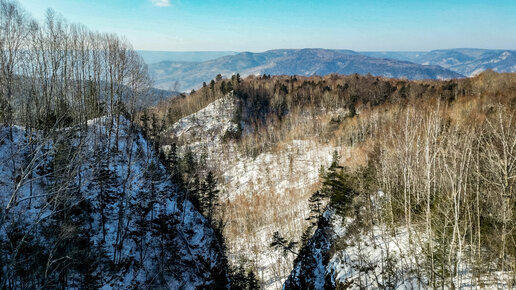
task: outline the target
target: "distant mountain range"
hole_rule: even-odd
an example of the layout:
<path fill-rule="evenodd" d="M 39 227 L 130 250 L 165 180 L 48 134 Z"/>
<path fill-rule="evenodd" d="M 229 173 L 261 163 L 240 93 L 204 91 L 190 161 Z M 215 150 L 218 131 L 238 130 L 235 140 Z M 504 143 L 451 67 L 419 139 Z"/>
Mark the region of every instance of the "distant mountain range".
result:
<path fill-rule="evenodd" d="M 137 52 L 143 57 L 144 61 L 148 64 L 152 64 L 164 61 L 178 61 L 199 62 L 206 61 L 218 58 L 224 56 L 237 54 L 239 52 L 229 51 L 146 51 L 142 50 Z"/>
<path fill-rule="evenodd" d="M 408 61 L 424 65 L 438 65 L 442 67 L 456 72 L 466 76 L 473 76 L 485 70 L 490 69 L 497 72 L 516 72 L 516 50 L 495 50 L 477 49 L 463 48 L 459 49 L 435 50 L 428 52 L 361 52 L 361 54 L 379 58 L 384 58 Z"/>
<path fill-rule="evenodd" d="M 357 52 L 350 50 L 307 49 L 281 49 L 258 53 L 244 52 L 240 53 L 230 52 L 147 52 L 143 53 L 155 82 L 156 87 L 163 89 L 178 89 L 182 91 L 187 91 L 200 87 L 203 82 L 208 82 L 218 74 L 228 77 L 239 72 L 242 76 L 267 74 L 276 75 L 324 75 L 332 73 L 345 74 L 369 74 L 388 77 L 414 79 L 447 79 L 475 75 L 487 69 L 491 69 L 498 72 L 516 72 L 516 51 L 510 50 L 460 49 L 436 50 L 428 52 Z"/>
<path fill-rule="evenodd" d="M 218 74 L 228 77 L 239 72 L 242 76 L 267 74 L 276 75 L 301 75 L 305 76 L 318 75 L 324 75 L 332 73 L 345 74 L 369 74 L 397 78 L 420 79 L 445 79 L 462 77 L 462 75 L 439 66 L 418 64 L 406 61 L 372 57 L 348 50 L 304 49 L 285 49 L 281 50 L 272 50 L 261 53 L 245 52 L 226 56 L 202 62 L 188 62 L 166 61 L 153 64 L 149 66 L 157 87 L 165 89 L 178 88 L 184 92 L 201 86 L 203 82 L 208 82 Z"/>

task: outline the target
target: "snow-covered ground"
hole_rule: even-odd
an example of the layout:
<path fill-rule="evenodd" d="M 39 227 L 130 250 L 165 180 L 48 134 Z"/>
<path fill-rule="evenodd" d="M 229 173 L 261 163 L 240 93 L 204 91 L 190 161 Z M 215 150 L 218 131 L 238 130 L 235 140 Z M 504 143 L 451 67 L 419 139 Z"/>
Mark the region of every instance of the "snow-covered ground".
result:
<path fill-rule="evenodd" d="M 352 237 L 344 235 L 346 226 L 335 224 L 336 231 L 340 231 L 337 239 L 338 243 L 347 245 L 342 249 L 334 253 L 327 266 L 327 272 L 332 274 L 335 280 L 351 289 L 377 289 L 386 287 L 390 289 L 432 289 L 425 270 L 425 254 L 420 247 L 421 239 L 425 240 L 424 235 L 415 230 L 410 231 L 406 228 L 402 227 L 394 229 L 388 229 L 384 226 L 374 226 L 370 229 Z M 444 283 L 444 289 L 508 289 L 508 283 L 511 273 L 494 272 L 484 274 L 480 280 L 472 275 L 472 271 L 465 260 L 458 267 L 456 276 L 447 279 Z"/>
<path fill-rule="evenodd" d="M 425 254 L 420 245 L 424 244 L 426 237 L 415 228 L 410 230 L 404 227 L 388 228 L 383 225 L 375 225 L 370 228 L 355 228 L 355 220 L 351 218 L 344 219 L 335 214 L 333 210 L 327 210 L 324 215 L 328 222 L 326 226 L 318 228 L 301 253 L 285 285 L 285 289 L 309 288 L 322 289 L 326 287 L 343 287 L 347 289 L 431 289 L 435 287 L 429 283 Z M 459 263 L 456 276 L 447 278 L 443 285 L 438 281 L 436 287 L 446 289 L 509 289 L 512 273 L 495 271 L 491 273 L 484 273 L 481 278 L 474 277 L 466 261 Z"/>
<path fill-rule="evenodd" d="M 419 257 L 422 257 L 421 249 L 411 247 L 414 243 L 410 243 L 407 229 L 398 229 L 394 235 L 383 227 L 376 226 L 372 230 L 363 233 L 359 236 L 351 239 L 346 239 L 342 236 L 338 237 L 345 240 L 348 246 L 334 254 L 328 265 L 329 271 L 334 273 L 334 278 L 341 283 L 347 285 L 352 289 L 376 288 L 376 289 L 384 287 L 398 289 L 418 289 L 425 288 L 426 282 L 424 277 L 418 277 L 417 270 L 421 268 Z"/>
<path fill-rule="evenodd" d="M 269 247 L 273 233 L 279 231 L 290 240 L 298 241 L 307 225 L 306 218 L 309 212 L 308 199 L 315 189 L 319 179 L 319 171 L 322 166 L 326 168 L 330 163 L 334 147 L 309 140 L 294 140 L 282 145 L 281 149 L 264 152 L 254 157 L 244 156 L 234 142 L 223 142 L 223 137 L 228 131 L 238 129 L 234 116 L 237 106 L 235 97 L 230 94 L 214 102 L 198 112 L 184 118 L 176 123 L 169 132 L 171 136 L 177 138 L 182 153 L 188 148 L 199 154 L 207 154 L 207 168 L 220 174 L 221 201 L 224 205 L 222 211 L 227 222 L 225 232 L 230 260 L 234 263 L 241 263 L 256 268 L 258 278 L 263 282 L 266 289 L 280 289 L 292 266 L 293 256 L 285 256 Z M 242 129 L 244 134 L 249 131 L 242 122 Z"/>
<path fill-rule="evenodd" d="M 92 246 L 102 248 L 109 254 L 116 252 L 115 246 L 121 245 L 117 259 L 129 262 L 115 275 L 103 274 L 102 284 L 104 289 L 138 287 L 135 285 L 151 285 L 157 270 L 156 265 L 159 241 L 148 232 L 144 235 L 146 240 L 143 253 L 132 238 L 127 238 L 121 243 L 117 236 L 117 231 L 123 235 L 130 235 L 130 231 L 135 230 L 138 212 L 131 212 L 141 202 L 146 202 L 145 194 L 163 194 L 161 201 L 153 205 L 153 213 L 176 217 L 178 222 L 175 226 L 174 246 L 179 258 L 167 267 L 178 273 L 166 277 L 167 284 L 170 289 L 182 288 L 187 289 L 210 285 L 213 281 L 210 272 L 215 267 L 220 266 L 220 247 L 214 233 L 206 219 L 196 210 L 190 202 L 180 197 L 157 158 L 150 145 L 141 134 L 130 129 L 129 122 L 122 118 L 118 133 L 119 139 L 115 141 L 115 131 L 116 121 L 111 122 L 106 118 L 99 118 L 88 122 L 87 134 L 73 133 L 69 128 L 70 135 L 66 136 L 60 132 L 58 139 L 45 137 L 42 132 L 35 131 L 30 134 L 22 127 L 13 127 L 13 142 L 9 137 L 9 128 L 0 128 L 0 201 L 2 220 L 0 231 L 0 239 L 7 240 L 8 225 L 3 222 L 32 225 L 36 227 L 31 233 L 40 245 L 47 245 L 47 251 L 51 247 L 42 235 L 38 235 L 40 229 L 55 213 L 47 201 L 58 193 L 50 179 L 51 175 L 42 174 L 42 168 L 51 164 L 56 153 L 66 147 L 54 146 L 59 142 L 67 142 L 79 149 L 70 161 L 71 179 L 67 180 L 67 186 L 78 186 L 80 196 L 68 197 L 78 203 L 87 199 L 93 207 L 89 231 Z M 100 185 L 95 173 L 103 161 L 116 184 L 112 185 L 113 194 L 118 197 L 109 208 L 112 212 L 105 225 L 106 234 L 104 239 L 100 227 L 100 208 L 99 199 Z M 149 183 L 148 171 L 151 164 L 157 164 L 158 179 L 153 182 L 154 192 L 150 192 L 143 186 Z M 119 226 L 120 215 L 125 215 L 123 230 Z M 102 265 L 93 271 L 103 271 Z M 108 129 L 109 124 L 113 125 L 112 130 Z M 135 261 L 144 261 L 142 265 Z M 62 194 L 69 192 L 63 189 Z"/>

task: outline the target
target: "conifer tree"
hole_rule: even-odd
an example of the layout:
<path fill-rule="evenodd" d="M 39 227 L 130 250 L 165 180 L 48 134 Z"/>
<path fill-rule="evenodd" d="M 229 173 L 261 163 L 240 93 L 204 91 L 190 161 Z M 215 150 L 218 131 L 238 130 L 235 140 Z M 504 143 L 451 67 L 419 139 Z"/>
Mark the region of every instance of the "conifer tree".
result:
<path fill-rule="evenodd" d="M 147 137 L 149 129 L 149 124 L 150 118 L 146 110 L 145 109 L 142 113 L 141 117 L 140 115 L 140 120 L 142 123 L 143 132 L 145 137 Z"/>
<path fill-rule="evenodd" d="M 278 250 L 282 250 L 283 254 L 285 256 L 289 253 L 296 255 L 299 254 L 294 251 L 294 250 L 298 243 L 293 241 L 289 241 L 285 238 L 277 231 L 273 233 L 272 242 L 270 243 L 270 247 L 275 249 Z"/>
<path fill-rule="evenodd" d="M 247 278 L 244 267 L 241 265 L 232 268 L 231 275 L 231 289 L 240 289 L 242 290 L 247 289 L 248 283 Z"/>
<path fill-rule="evenodd" d="M 176 143 L 172 143 L 169 150 L 167 151 L 166 156 L 166 161 L 167 167 L 169 170 L 171 177 L 173 183 L 181 187 L 182 185 L 182 180 L 180 170 L 180 166 L 179 162 L 180 162 L 177 152 L 177 147 Z"/>
<path fill-rule="evenodd" d="M 338 165 L 339 159 L 338 153 L 334 151 L 333 162 L 323 178 L 322 194 L 330 200 L 330 206 L 336 209 L 338 213 L 344 215 L 350 208 L 353 198 L 358 194 L 356 191 L 356 182 L 351 174 L 345 171 L 343 167 Z"/>
<path fill-rule="evenodd" d="M 314 224 L 318 219 L 322 213 L 323 209 L 323 204 L 325 196 L 320 190 L 316 191 L 310 196 L 309 200 L 310 214 L 307 220 L 309 220 Z"/>
<path fill-rule="evenodd" d="M 201 200 L 203 206 L 201 206 L 205 209 L 208 220 L 210 223 L 213 221 L 213 217 L 216 207 L 218 206 L 219 192 L 215 178 L 212 172 L 210 170 L 208 173 L 202 189 L 203 190 Z"/>

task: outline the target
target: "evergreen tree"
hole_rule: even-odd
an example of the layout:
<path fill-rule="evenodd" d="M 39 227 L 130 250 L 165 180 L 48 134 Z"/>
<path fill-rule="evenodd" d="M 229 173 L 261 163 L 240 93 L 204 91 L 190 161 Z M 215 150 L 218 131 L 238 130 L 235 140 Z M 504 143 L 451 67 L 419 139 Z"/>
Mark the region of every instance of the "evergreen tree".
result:
<path fill-rule="evenodd" d="M 185 153 L 182 159 L 181 160 L 181 172 L 183 172 L 184 176 L 184 183 L 188 183 L 193 176 L 197 173 L 197 157 L 193 151 L 189 148 L 188 148 Z"/>
<path fill-rule="evenodd" d="M 345 171 L 343 167 L 338 165 L 339 159 L 338 153 L 334 152 L 333 160 L 331 165 L 323 179 L 322 194 L 330 200 L 330 206 L 336 209 L 339 214 L 345 215 L 349 209 L 352 203 L 354 197 L 358 194 L 356 190 L 358 181 L 353 176 L 353 175 Z"/>
<path fill-rule="evenodd" d="M 71 208 L 70 213 L 70 220 L 75 229 L 75 236 L 69 240 L 72 247 L 72 258 L 79 262 L 75 264 L 73 268 L 81 277 L 81 283 L 84 288 L 97 288 L 102 286 L 102 282 L 98 274 L 100 257 L 99 257 L 102 253 L 97 252 L 92 241 L 93 234 L 92 221 L 93 223 L 94 208 L 89 199 L 83 197 L 79 203 Z"/>
<path fill-rule="evenodd" d="M 175 226 L 177 223 L 177 218 L 162 212 L 155 217 L 155 218 L 151 220 L 151 235 L 154 239 L 158 249 L 157 254 L 153 257 L 156 262 L 156 273 L 158 273 L 158 277 L 159 285 L 164 286 L 166 285 L 166 277 L 176 274 L 173 270 L 173 267 L 169 267 L 169 265 L 174 265 L 177 260 L 178 256 L 176 243 L 174 241 L 177 234 Z"/>
<path fill-rule="evenodd" d="M 177 147 L 176 143 L 172 143 L 169 150 L 167 151 L 166 156 L 166 161 L 167 167 L 170 173 L 173 183 L 179 186 L 183 185 L 182 184 L 182 180 L 180 172 L 180 166 L 179 162 L 180 162 L 177 152 Z"/>
<path fill-rule="evenodd" d="M 163 174 L 164 174 L 158 164 L 153 160 L 152 160 L 148 168 L 144 173 L 144 182 L 141 189 L 144 190 L 146 199 L 149 204 L 150 212 L 151 216 L 151 220 L 154 219 L 155 213 L 154 207 L 156 203 L 165 203 L 165 198 L 161 189 L 155 186 L 163 181 Z"/>
<path fill-rule="evenodd" d="M 149 124 L 150 118 L 148 115 L 146 110 L 145 109 L 142 113 L 141 117 L 140 115 L 140 120 L 142 123 L 142 127 L 144 136 L 147 137 L 149 129 Z"/>
<path fill-rule="evenodd" d="M 160 140 L 159 139 L 160 132 L 161 130 L 160 123 L 156 117 L 155 114 L 152 114 L 151 118 L 151 122 L 150 137 L 154 150 L 159 151 L 160 148 L 159 147 Z"/>
<path fill-rule="evenodd" d="M 202 201 L 204 194 L 203 185 L 200 181 L 198 176 L 196 172 L 193 177 L 191 177 L 187 185 L 187 198 L 191 201 L 195 208 L 199 210 L 201 213 L 205 209 Z"/>
<path fill-rule="evenodd" d="M 310 196 L 309 200 L 310 214 L 307 220 L 310 220 L 314 225 L 322 213 L 323 211 L 323 204 L 325 195 L 320 191 L 316 191 Z"/>
<path fill-rule="evenodd" d="M 202 206 L 206 213 L 209 222 L 211 223 L 213 221 L 213 217 L 216 207 L 220 204 L 218 203 L 219 195 L 219 191 L 217 188 L 217 184 L 213 173 L 209 170 L 205 181 L 202 188 L 202 196 L 201 198 Z"/>
<path fill-rule="evenodd" d="M 294 250 L 297 245 L 297 242 L 291 241 L 289 241 L 285 238 L 277 231 L 273 233 L 272 241 L 269 246 L 277 250 L 282 250 L 285 256 L 289 253 L 296 255 L 298 254 L 294 251 Z"/>
<path fill-rule="evenodd" d="M 222 81 L 220 88 L 221 93 L 224 95 L 225 95 L 227 91 L 226 86 L 226 82 L 224 81 Z"/>
<path fill-rule="evenodd" d="M 147 242 L 146 236 L 149 231 L 150 225 L 148 218 L 150 211 L 150 206 L 148 201 L 146 197 L 146 192 L 140 191 L 135 200 L 131 203 L 130 210 L 134 221 L 134 225 L 129 233 L 129 235 L 133 240 L 138 250 L 139 256 L 138 262 L 143 265 L 145 254 L 146 256 Z"/>
<path fill-rule="evenodd" d="M 301 237 L 301 248 L 303 248 L 305 247 L 312 236 L 312 232 L 314 228 L 315 225 L 312 223 L 305 229 Z"/>
<path fill-rule="evenodd" d="M 251 269 L 247 271 L 245 269 L 242 265 L 235 267 L 231 267 L 230 270 L 231 289 L 236 290 L 253 290 L 260 289 L 259 281 L 256 276 L 253 270 Z"/>

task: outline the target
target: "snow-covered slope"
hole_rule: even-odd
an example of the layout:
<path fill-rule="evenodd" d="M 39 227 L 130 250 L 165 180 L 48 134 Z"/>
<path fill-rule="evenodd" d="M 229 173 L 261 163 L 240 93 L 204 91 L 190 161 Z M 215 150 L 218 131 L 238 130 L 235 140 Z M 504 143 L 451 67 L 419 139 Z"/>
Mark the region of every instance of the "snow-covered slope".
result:
<path fill-rule="evenodd" d="M 334 210 L 329 209 L 323 215 L 314 234 L 301 251 L 295 262 L 293 270 L 284 285 L 284 289 L 411 289 L 433 289 L 437 288 L 450 289 L 509 289 L 512 273 L 496 271 L 488 274 L 484 274 L 480 279 L 474 276 L 467 260 L 457 264 L 457 275 L 446 278 L 442 285 L 430 285 L 427 274 L 425 252 L 414 240 L 425 241 L 425 235 L 416 229 L 398 228 L 388 228 L 383 225 L 376 225 L 369 228 L 356 225 L 355 220 L 349 217 L 345 219 L 335 214 Z"/>
<path fill-rule="evenodd" d="M 274 149 L 262 152 L 256 156 L 246 156 L 237 143 L 223 137 L 239 129 L 245 134 L 250 134 L 250 129 L 243 123 L 235 124 L 238 105 L 236 97 L 230 94 L 214 102 L 198 112 L 184 118 L 174 124 L 168 132 L 170 136 L 178 142 L 180 153 L 190 149 L 199 156 L 206 155 L 206 170 L 218 172 L 221 195 L 222 212 L 226 221 L 225 235 L 230 259 L 234 265 L 240 264 L 255 269 L 258 277 L 266 289 L 279 289 L 290 272 L 294 255 L 283 256 L 279 251 L 275 251 L 269 247 L 273 233 L 278 230 L 285 236 L 293 240 L 299 240 L 308 223 L 305 219 L 309 211 L 308 200 L 319 180 L 319 169 L 329 165 L 334 148 L 328 144 L 320 144 L 313 140 L 292 140 L 281 145 Z"/>
<path fill-rule="evenodd" d="M 235 98 L 231 94 L 212 103 L 205 108 L 194 114 L 185 117 L 176 122 L 168 132 L 169 135 L 175 137 L 180 144 L 187 144 L 195 151 L 204 150 L 215 151 L 219 149 L 222 144 L 222 140 L 226 135 L 239 130 L 239 125 L 233 122 L 236 107 Z"/>
<path fill-rule="evenodd" d="M 332 220 L 335 216 L 332 211 L 326 211 L 318 222 L 318 226 L 311 238 L 300 251 L 298 256 L 294 262 L 294 268 L 283 286 L 284 289 L 327 289 L 336 287 L 332 274 L 326 270 L 330 256 L 330 250 L 337 236 L 332 225 L 335 221 Z"/>
<path fill-rule="evenodd" d="M 1 211 L 0 238 L 3 245 L 10 244 L 12 248 L 3 246 L 5 260 L 13 263 L 1 270 L 8 277 L 7 288 L 25 287 L 32 288 L 62 287 L 67 288 L 96 287 L 119 289 L 153 287 L 192 289 L 198 287 L 226 287 L 229 283 L 221 246 L 217 237 L 207 221 L 172 183 L 149 143 L 124 119 L 116 131 L 116 122 L 103 118 L 89 121 L 87 130 L 64 129 L 49 136 L 41 132 L 26 132 L 25 128 L 13 127 L 12 142 L 7 128 L 0 129 L 0 201 Z M 15 270 L 22 266 L 32 269 L 29 280 L 22 279 Z M 13 237 L 13 231 L 18 232 L 25 240 Z M 36 254 L 39 260 L 23 260 Z M 67 271 L 61 272 L 65 264 Z M 29 249 L 39 249 L 33 253 Z M 16 249 L 27 251 L 18 253 Z"/>

